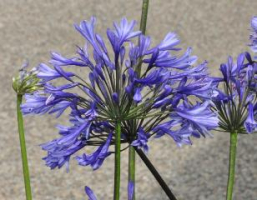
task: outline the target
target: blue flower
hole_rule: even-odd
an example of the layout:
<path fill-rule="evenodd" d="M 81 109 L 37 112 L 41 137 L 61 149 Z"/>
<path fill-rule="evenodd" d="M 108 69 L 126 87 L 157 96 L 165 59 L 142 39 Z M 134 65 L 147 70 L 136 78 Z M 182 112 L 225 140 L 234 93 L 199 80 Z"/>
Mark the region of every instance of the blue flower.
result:
<path fill-rule="evenodd" d="M 39 93 L 35 93 L 33 94 L 27 94 L 25 95 L 26 103 L 25 103 L 21 105 L 21 109 L 24 115 L 33 114 L 41 114 L 50 113 L 48 114 L 56 113 L 56 117 L 59 117 L 72 103 L 69 101 L 59 99 L 55 100 L 53 96 L 53 95 L 48 97 L 46 96 L 40 95 Z"/>
<path fill-rule="evenodd" d="M 132 142 L 131 145 L 139 148 L 143 148 L 144 152 L 146 152 L 147 154 L 148 150 L 148 144 L 147 146 L 148 139 L 150 136 L 150 134 L 145 132 L 142 128 L 139 128 L 138 132 L 137 133 L 137 139 Z"/>
<path fill-rule="evenodd" d="M 116 23 L 114 23 L 115 31 L 113 31 L 116 37 L 119 39 L 121 43 L 128 40 L 141 34 L 141 32 L 139 31 L 133 31 L 135 24 L 136 26 L 136 21 L 134 21 L 134 20 L 129 23 L 126 18 L 122 18 L 121 22 L 120 20 L 120 25 L 119 25 Z"/>
<path fill-rule="evenodd" d="M 169 50 L 179 50 L 181 49 L 176 47 L 180 42 L 175 33 L 170 32 L 170 33 L 167 34 L 162 42 L 158 45 L 158 49 L 162 51 Z"/>
<path fill-rule="evenodd" d="M 85 192 L 87 195 L 89 199 L 87 200 L 97 200 L 97 199 L 93 191 L 87 186 L 85 188 Z"/>
<path fill-rule="evenodd" d="M 48 152 L 47 156 L 42 159 L 45 160 L 46 165 L 52 169 L 55 169 L 56 167 L 60 168 L 65 165 L 66 165 L 66 170 L 69 171 L 69 165 L 70 157 L 75 153 L 84 147 L 85 147 L 85 144 L 81 141 L 77 141 L 70 145 L 71 146 L 60 144 L 59 145 L 58 140 L 54 140 L 52 141 L 41 145 L 41 146 L 43 150 L 48 151 Z"/>
<path fill-rule="evenodd" d="M 85 38 L 94 48 L 94 49 L 98 54 L 100 56 L 102 55 L 102 51 L 98 45 L 96 38 L 95 31 L 95 25 L 96 21 L 95 17 L 91 17 L 90 21 L 83 21 L 79 24 L 81 25 L 75 25 L 75 27 Z"/>
<path fill-rule="evenodd" d="M 123 18 L 120 23 L 120 25 L 119 25 L 116 23 L 114 23 L 115 30 L 111 31 L 113 30 L 108 29 L 107 32 L 108 37 L 112 45 L 113 49 L 116 54 L 120 51 L 120 49 L 124 42 L 125 42 L 135 37 L 140 35 L 142 33 L 139 31 L 133 31 L 135 24 L 136 26 L 136 21 L 132 21 L 129 23 L 126 18 Z"/>
<path fill-rule="evenodd" d="M 170 117 L 171 120 L 156 126 L 152 129 L 152 133 L 156 133 L 156 137 L 158 138 L 166 134 L 173 138 L 177 145 L 181 146 L 184 144 L 192 144 L 190 138 L 192 136 L 199 138 L 201 135 L 205 137 L 207 135 L 211 135 L 210 130 L 215 129 L 218 125 L 218 120 L 215 113 L 211 111 L 210 101 L 207 101 L 201 104 L 199 103 L 194 106 L 190 106 L 186 101 L 184 105 L 180 105 L 174 110 L 176 111 L 171 112 Z"/>
<path fill-rule="evenodd" d="M 159 84 L 162 82 L 167 78 L 168 78 L 168 74 L 169 75 L 165 69 L 154 69 L 156 70 L 152 70 L 145 78 L 135 78 L 135 83 L 137 83 L 152 86 L 150 85 Z"/>
<path fill-rule="evenodd" d="M 207 101 L 202 104 L 198 104 L 192 107 L 190 105 L 186 105 L 182 107 L 178 107 L 176 110 L 176 114 L 185 120 L 195 128 L 201 133 L 204 134 L 202 135 L 208 134 L 208 130 L 210 130 L 215 129 L 218 125 L 218 120 L 215 113 L 212 111 L 211 110 L 210 103 L 212 103 Z"/>
<path fill-rule="evenodd" d="M 79 58 L 73 57 L 75 58 L 66 58 L 64 57 L 60 54 L 56 52 L 52 52 L 51 54 L 52 58 L 50 61 L 50 62 L 52 65 L 63 66 L 72 65 L 84 67 L 82 66 L 88 66 L 88 63 L 86 61 Z"/>
<path fill-rule="evenodd" d="M 252 133 L 252 132 L 256 131 L 257 125 L 257 123 L 254 117 L 254 112 L 252 103 L 249 103 L 248 110 L 248 116 L 244 123 L 244 126 L 246 130 L 248 133 Z"/>
<path fill-rule="evenodd" d="M 192 50 L 190 49 L 192 48 L 188 48 L 184 55 L 180 56 L 182 57 L 173 56 L 164 51 L 159 53 L 158 57 L 156 58 L 155 62 L 154 62 L 157 67 L 167 67 L 179 69 L 185 69 L 189 67 L 195 63 L 197 59 L 197 57 L 196 56 L 192 56 L 190 55 Z"/>
<path fill-rule="evenodd" d="M 42 63 L 42 64 L 39 65 L 37 69 L 38 71 L 37 76 L 38 78 L 43 80 L 45 82 L 52 81 L 50 80 L 56 79 L 61 77 L 65 77 L 65 78 L 69 79 L 69 77 L 73 76 L 73 73 L 69 72 L 65 72 L 59 68 L 57 67 L 54 68 L 56 69 L 53 69 Z"/>
<path fill-rule="evenodd" d="M 98 147 L 98 148 L 95 152 L 90 155 L 83 154 L 82 156 L 77 156 L 76 158 L 78 162 L 79 165 L 84 166 L 90 165 L 94 170 L 98 169 L 102 164 L 105 159 L 110 155 L 110 152 L 108 152 L 108 149 L 110 145 L 112 137 L 112 133 L 111 135 L 110 133 L 105 143 Z"/>
<path fill-rule="evenodd" d="M 210 80 L 200 80 L 202 79 L 197 80 L 194 82 L 186 83 L 188 82 L 188 78 L 186 77 L 184 77 L 177 88 L 174 92 L 183 94 L 196 96 L 200 98 L 207 99 L 209 98 L 210 99 L 213 93 L 213 82 Z"/>
<path fill-rule="evenodd" d="M 169 121 L 158 125 L 152 129 L 152 132 L 157 134 L 156 135 L 155 138 L 157 138 L 161 137 L 166 134 L 167 134 L 174 140 L 177 145 L 177 146 L 181 147 L 183 145 L 187 145 L 192 144 L 190 140 L 190 136 L 192 136 L 192 133 L 193 131 L 191 127 L 187 125 L 185 126 L 181 124 L 181 119 L 173 119 Z M 179 129 L 176 130 L 176 126 L 178 128 L 179 126 Z"/>

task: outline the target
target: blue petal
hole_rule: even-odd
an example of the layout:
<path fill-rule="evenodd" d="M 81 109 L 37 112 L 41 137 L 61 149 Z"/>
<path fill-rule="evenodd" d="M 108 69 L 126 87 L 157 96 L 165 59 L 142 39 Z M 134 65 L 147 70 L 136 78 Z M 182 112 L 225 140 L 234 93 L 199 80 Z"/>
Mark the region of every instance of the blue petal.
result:
<path fill-rule="evenodd" d="M 163 51 L 168 50 L 178 50 L 180 49 L 174 47 L 180 43 L 180 41 L 175 33 L 171 33 L 171 32 L 167 34 L 164 39 L 158 46 L 159 49 Z"/>
<path fill-rule="evenodd" d="M 89 65 L 85 62 L 83 62 L 77 58 L 76 57 L 72 58 L 66 58 L 61 55 L 61 54 L 54 52 L 51 53 L 51 58 L 50 63 L 53 65 L 64 66 L 69 65 L 82 66 L 80 67 L 84 66 L 88 66 Z"/>
<path fill-rule="evenodd" d="M 97 200 L 96 196 L 95 195 L 91 189 L 87 186 L 85 188 L 86 195 L 87 194 L 89 199 L 87 200 Z"/>

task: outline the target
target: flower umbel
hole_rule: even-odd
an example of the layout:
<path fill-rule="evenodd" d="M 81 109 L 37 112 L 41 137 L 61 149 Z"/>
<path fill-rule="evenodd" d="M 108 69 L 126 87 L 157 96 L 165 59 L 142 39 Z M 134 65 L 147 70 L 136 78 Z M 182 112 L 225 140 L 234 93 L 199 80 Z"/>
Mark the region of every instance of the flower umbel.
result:
<path fill-rule="evenodd" d="M 47 165 L 53 169 L 68 164 L 71 156 L 81 149 L 87 146 L 99 146 L 93 154 L 77 156 L 78 163 L 83 166 L 89 165 L 94 169 L 100 168 L 105 158 L 112 154 L 108 149 L 109 145 L 113 145 L 115 140 L 115 124 L 116 120 L 121 120 L 121 142 L 148 150 L 147 140 L 154 135 L 159 137 L 165 134 L 169 134 L 179 146 L 183 144 L 191 144 L 190 136 L 208 135 L 208 131 L 216 127 L 218 122 L 215 114 L 211 114 L 209 108 L 209 101 L 214 83 L 209 79 L 206 67 L 206 62 L 195 67 L 191 65 L 196 61 L 196 56 L 191 56 L 191 47 L 184 53 L 176 53 L 181 50 L 177 47 L 180 41 L 175 33 L 168 33 L 163 40 L 156 47 L 151 47 L 151 37 L 143 35 L 140 31 L 134 31 L 135 21 L 129 22 L 124 17 L 119 24 L 114 22 L 114 29 L 107 29 L 107 35 L 114 54 L 107 52 L 107 46 L 101 36 L 95 32 L 96 19 L 92 17 L 90 21 L 84 21 L 74 26 L 90 45 L 83 48 L 78 47 L 77 52 L 78 56 L 67 58 L 53 51 L 51 61 L 52 67 L 45 64 L 40 64 L 37 69 L 37 76 L 44 86 L 44 90 L 38 91 L 31 95 L 26 95 L 27 102 L 22 106 L 23 114 L 35 114 L 56 113 L 58 118 L 66 109 L 70 107 L 70 121 L 73 125 L 69 127 L 57 126 L 61 137 L 41 146 L 49 153 L 44 159 Z M 87 72 L 78 74 L 67 71 L 68 67 L 72 68 L 76 66 L 80 67 Z M 66 81 L 65 85 L 57 86 L 53 81 L 57 79 L 62 79 Z M 189 100 L 195 96 L 198 100 L 196 104 Z M 163 122 L 167 117 L 171 118 L 169 122 Z"/>
<path fill-rule="evenodd" d="M 220 71 L 222 72 L 223 78 L 219 85 L 222 85 L 224 89 L 223 91 L 220 89 L 216 90 L 216 94 L 213 98 L 217 111 L 218 110 L 220 122 L 219 123 L 220 128 L 228 132 L 249 133 L 256 131 L 256 105 L 256 97 L 257 79 L 256 75 L 257 69 L 257 63 L 253 61 L 249 53 L 246 52 L 239 55 L 235 64 L 230 56 L 228 60 L 227 64 L 221 64 Z"/>

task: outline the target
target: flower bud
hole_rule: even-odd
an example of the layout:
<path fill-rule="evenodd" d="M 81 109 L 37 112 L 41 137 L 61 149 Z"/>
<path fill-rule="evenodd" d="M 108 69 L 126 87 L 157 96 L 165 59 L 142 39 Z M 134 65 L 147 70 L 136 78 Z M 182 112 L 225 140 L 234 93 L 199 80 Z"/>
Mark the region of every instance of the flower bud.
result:
<path fill-rule="evenodd" d="M 36 70 L 33 68 L 32 70 L 28 71 L 25 69 L 28 67 L 28 63 L 25 63 L 19 71 L 19 74 L 15 77 L 13 77 L 12 82 L 12 86 L 15 92 L 18 94 L 22 95 L 26 93 L 32 93 L 40 88 L 40 84 L 39 83 L 40 79 L 36 76 Z"/>

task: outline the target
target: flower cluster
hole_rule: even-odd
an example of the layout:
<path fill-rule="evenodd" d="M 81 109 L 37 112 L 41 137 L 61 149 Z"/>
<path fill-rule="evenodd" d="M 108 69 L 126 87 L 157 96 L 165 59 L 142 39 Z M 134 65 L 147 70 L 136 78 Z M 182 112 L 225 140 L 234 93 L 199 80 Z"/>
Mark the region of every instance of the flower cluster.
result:
<path fill-rule="evenodd" d="M 114 23 L 114 29 L 107 29 L 107 35 L 112 51 L 108 51 L 107 45 L 101 36 L 95 32 L 96 19 L 92 17 L 90 21 L 84 21 L 74 27 L 85 38 L 86 44 L 83 48 L 78 47 L 76 56 L 68 58 L 52 51 L 50 65 L 40 64 L 37 68 L 37 75 L 45 89 L 26 95 L 26 102 L 22 106 L 23 114 L 54 114 L 58 117 L 69 108 L 71 126 L 58 125 L 60 137 L 41 146 L 48 153 L 44 160 L 51 169 L 60 168 L 64 165 L 68 166 L 70 157 L 86 146 L 96 146 L 96 151 L 89 154 L 84 154 L 76 157 L 79 165 L 90 166 L 95 170 L 99 168 L 107 157 L 114 152 L 109 151 L 109 146 L 114 144 L 115 138 L 115 125 L 117 121 L 121 121 L 121 143 L 148 150 L 147 140 L 151 137 L 160 137 L 167 134 L 180 146 L 184 144 L 191 144 L 190 136 L 198 137 L 208 135 L 210 130 L 218 126 L 218 119 L 215 113 L 211 111 L 211 97 L 215 83 L 208 76 L 206 62 L 199 65 L 193 66 L 197 59 L 196 55 L 191 57 L 191 47 L 182 54 L 177 46 L 180 42 L 175 33 L 168 33 L 158 45 L 151 47 L 151 37 L 143 35 L 140 31 L 134 31 L 135 21 L 129 22 L 124 18 L 119 23 Z M 77 66 L 82 70 L 80 74 L 75 73 L 71 70 Z M 56 79 L 62 79 L 65 85 L 57 85 Z"/>
<path fill-rule="evenodd" d="M 220 128 L 228 132 L 247 133 L 252 133 L 257 130 L 257 103 L 256 99 L 257 83 L 257 63 L 251 56 L 248 52 L 244 52 L 239 55 L 235 64 L 230 56 L 226 64 L 221 64 L 220 69 L 223 77 L 219 79 L 216 79 L 216 82 L 221 82 L 218 84 L 224 88 L 222 89 L 217 89 L 213 97 L 213 101 L 215 104 L 215 108 L 218 110 L 220 122 L 219 123 Z M 252 31 L 250 35 L 250 46 L 253 52 L 257 52 L 257 17 L 253 17 L 251 21 L 251 25 Z"/>
<path fill-rule="evenodd" d="M 256 74 L 257 72 L 257 63 L 253 61 L 249 53 L 246 52 L 239 55 L 235 64 L 230 56 L 228 60 L 227 64 L 221 64 L 220 69 L 222 73 L 223 77 L 220 84 L 224 89 L 223 91 L 219 90 L 216 91 L 216 94 L 213 100 L 219 113 L 220 122 L 220 126 L 223 130 L 231 132 L 244 133 L 251 133 L 257 130 L 257 125 L 257 104 L 256 100 L 257 78 Z"/>

